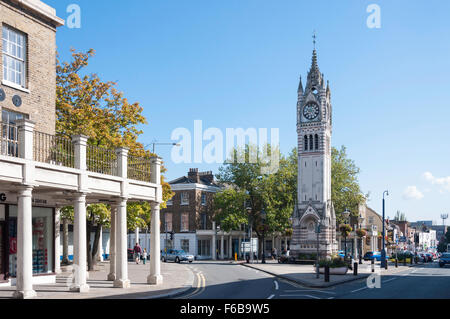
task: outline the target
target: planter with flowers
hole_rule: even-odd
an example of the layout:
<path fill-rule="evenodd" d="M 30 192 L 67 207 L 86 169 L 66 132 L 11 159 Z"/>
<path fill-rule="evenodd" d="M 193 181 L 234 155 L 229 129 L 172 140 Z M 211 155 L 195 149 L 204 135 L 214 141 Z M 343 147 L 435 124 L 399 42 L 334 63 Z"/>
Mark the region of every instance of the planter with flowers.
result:
<path fill-rule="evenodd" d="M 349 269 L 347 264 L 344 260 L 343 258 L 332 258 L 331 260 L 325 259 L 320 260 L 319 263 L 319 272 L 323 274 L 325 270 L 325 266 L 329 266 L 330 270 L 330 275 L 343 275 L 347 274 L 348 270 Z"/>

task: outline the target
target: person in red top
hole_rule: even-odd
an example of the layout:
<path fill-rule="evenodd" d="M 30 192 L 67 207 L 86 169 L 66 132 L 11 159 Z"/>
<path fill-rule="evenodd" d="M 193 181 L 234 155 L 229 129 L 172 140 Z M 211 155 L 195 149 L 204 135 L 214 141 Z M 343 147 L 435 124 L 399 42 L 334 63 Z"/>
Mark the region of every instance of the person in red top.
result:
<path fill-rule="evenodd" d="M 138 264 L 140 263 L 141 248 L 139 244 L 139 243 L 136 242 L 135 246 L 134 247 L 134 252 L 137 265 Z"/>

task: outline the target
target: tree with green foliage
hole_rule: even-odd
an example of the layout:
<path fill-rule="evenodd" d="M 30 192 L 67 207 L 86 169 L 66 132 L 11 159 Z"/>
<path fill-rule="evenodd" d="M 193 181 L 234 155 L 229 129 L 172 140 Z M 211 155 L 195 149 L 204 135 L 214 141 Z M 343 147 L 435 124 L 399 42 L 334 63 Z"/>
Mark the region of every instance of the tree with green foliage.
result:
<path fill-rule="evenodd" d="M 278 170 L 266 170 L 268 164 L 260 154 L 262 150 L 271 156 L 272 152 L 280 152 L 268 145 L 263 150 L 253 145 L 246 145 L 244 149 L 234 149 L 235 160 L 226 164 L 219 169 L 219 173 L 216 177 L 219 183 L 227 186 L 224 190 L 216 194 L 214 200 L 215 218 L 223 230 L 227 231 L 240 228 L 242 224 L 251 225 L 258 238 L 262 238 L 263 233 L 267 235 L 275 232 L 290 233 L 292 227 L 290 222 L 290 218 L 294 207 L 296 195 L 296 179 L 297 155 L 294 150 L 288 157 L 278 156 L 279 160 Z M 266 212 L 266 218 L 264 224 L 261 216 L 262 209 Z M 237 161 L 238 158 L 245 159 L 245 161 Z M 255 160 L 249 161 L 252 155 Z M 250 212 L 246 209 L 250 207 Z"/>
<path fill-rule="evenodd" d="M 148 123 L 142 113 L 143 109 L 137 102 L 131 104 L 117 88 L 117 82 L 103 82 L 97 74 L 87 74 L 85 68 L 89 65 L 89 60 L 96 53 L 91 49 L 85 53 L 72 50 L 72 62 L 61 62 L 57 58 L 56 91 L 57 95 L 56 104 L 56 130 L 58 135 L 68 137 L 78 134 L 88 135 L 88 144 L 111 149 L 122 147 L 128 148 L 130 155 L 148 158 L 156 155 L 145 149 L 142 143 L 138 142 L 138 138 L 143 132 L 137 126 Z M 88 264 L 90 271 L 95 263 L 94 257 L 97 253 L 98 241 L 102 227 L 109 227 L 110 219 L 110 207 L 103 204 L 95 204 L 87 206 Z M 147 202 L 134 203 L 128 202 L 127 207 L 127 226 L 130 231 L 136 227 L 145 228 L 150 226 L 150 206 Z M 161 174 L 161 182 L 163 189 L 163 202 L 160 207 L 165 209 L 167 201 L 174 195 L 169 185 Z M 73 207 L 67 207 L 62 210 L 62 218 L 73 221 Z M 90 230 L 95 227 L 95 232 L 93 245 L 89 245 L 91 234 Z M 161 166 L 161 173 L 166 172 L 164 166 Z"/>
<path fill-rule="evenodd" d="M 344 222 L 342 214 L 346 209 L 351 212 L 351 216 L 358 216 L 358 206 L 365 203 L 369 196 L 369 194 L 365 195 L 362 192 L 358 180 L 358 175 L 360 170 L 356 165 L 354 161 L 348 158 L 345 145 L 339 150 L 333 147 L 332 150 L 331 183 L 331 194 L 332 200 L 335 210 L 337 223 L 340 224 Z"/>
<path fill-rule="evenodd" d="M 396 214 L 394 218 L 394 220 L 398 222 L 401 221 L 399 222 L 407 221 L 406 216 L 405 214 L 398 210 L 397 210 Z"/>

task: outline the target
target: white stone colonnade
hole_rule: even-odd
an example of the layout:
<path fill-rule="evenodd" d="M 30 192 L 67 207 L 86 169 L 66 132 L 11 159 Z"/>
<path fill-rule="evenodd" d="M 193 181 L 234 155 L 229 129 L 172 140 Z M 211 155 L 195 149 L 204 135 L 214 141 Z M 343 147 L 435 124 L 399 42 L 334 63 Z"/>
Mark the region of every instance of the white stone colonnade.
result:
<path fill-rule="evenodd" d="M 45 192 L 53 194 L 55 201 L 55 252 L 54 267 L 56 273 L 60 272 L 60 240 L 59 236 L 60 218 L 60 207 L 74 205 L 74 262 L 73 266 L 74 274 L 74 280 L 69 289 L 76 292 L 85 293 L 89 291 L 87 267 L 86 206 L 91 203 L 110 202 L 111 208 L 110 271 L 107 279 L 113 281 L 113 286 L 119 288 L 129 288 L 127 248 L 127 201 L 146 201 L 151 203 L 152 215 L 152 245 L 150 253 L 150 266 L 148 280 L 148 284 L 160 284 L 163 280 L 160 269 L 160 241 L 159 208 L 162 201 L 162 188 L 160 182 L 160 172 L 161 160 L 156 157 L 150 158 L 150 181 L 128 180 L 128 150 L 124 148 L 116 149 L 117 161 L 117 175 L 111 175 L 88 172 L 87 161 L 87 136 L 76 136 L 72 137 L 74 163 L 72 168 L 67 168 L 60 166 L 53 168 L 54 164 L 35 162 L 33 151 L 34 123 L 28 120 L 19 120 L 18 125 L 18 159 L 8 159 L 8 165 L 20 165 L 23 169 L 14 171 L 21 172 L 21 183 L 17 182 L 14 186 L 17 196 L 17 265 L 16 288 L 13 297 L 23 299 L 36 297 L 36 293 L 33 289 L 33 267 L 32 226 L 33 193 Z M 53 175 L 62 180 L 61 184 L 66 181 L 72 181 L 76 187 L 66 188 L 62 186 L 53 186 L 54 180 L 45 181 L 48 176 L 45 171 L 51 171 Z M 42 186 L 42 180 L 46 183 Z M 106 185 L 103 190 L 102 185 Z"/>

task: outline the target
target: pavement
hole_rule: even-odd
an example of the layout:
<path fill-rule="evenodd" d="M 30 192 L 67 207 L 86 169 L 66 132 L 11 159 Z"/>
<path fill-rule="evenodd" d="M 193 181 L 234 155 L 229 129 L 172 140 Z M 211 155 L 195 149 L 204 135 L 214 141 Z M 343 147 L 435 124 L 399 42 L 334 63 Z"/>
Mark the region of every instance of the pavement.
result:
<path fill-rule="evenodd" d="M 96 271 L 90 271 L 87 283 L 90 287 L 89 292 L 85 293 L 70 292 L 69 288 L 71 281 L 71 266 L 63 267 L 63 272 L 57 275 L 56 284 L 44 284 L 34 285 L 33 288 L 37 294 L 36 299 L 144 299 L 171 298 L 184 293 L 191 289 L 194 283 L 194 274 L 187 264 L 181 263 L 161 263 L 161 274 L 163 277 L 163 283 L 159 285 L 151 285 L 147 284 L 147 277 L 150 271 L 150 267 L 149 263 L 139 265 L 134 262 L 128 262 L 128 275 L 132 285 L 129 289 L 113 288 L 113 281 L 107 281 L 106 279 L 109 272 L 109 262 L 102 262 L 97 265 Z M 15 286 L 9 287 L 0 287 L 0 299 L 11 299 L 15 290 Z"/>
<path fill-rule="evenodd" d="M 268 260 L 265 264 L 259 263 L 254 263 L 252 264 L 243 262 L 242 265 L 262 271 L 276 277 L 296 283 L 306 287 L 315 288 L 323 288 L 335 286 L 341 284 L 366 278 L 372 274 L 370 262 L 364 261 L 362 265 L 358 265 L 358 275 L 354 275 L 352 270 L 349 270 L 346 275 L 330 275 L 330 282 L 324 282 L 324 275 L 320 274 L 318 279 L 317 279 L 314 265 L 284 264 L 280 264 L 276 261 L 272 260 Z M 388 270 L 382 269 L 380 268 L 380 264 L 378 261 L 375 265 L 375 272 L 380 272 L 381 275 L 391 275 L 405 270 L 416 265 L 411 265 L 403 266 L 403 264 L 399 264 L 397 269 L 393 263 L 388 263 Z"/>

